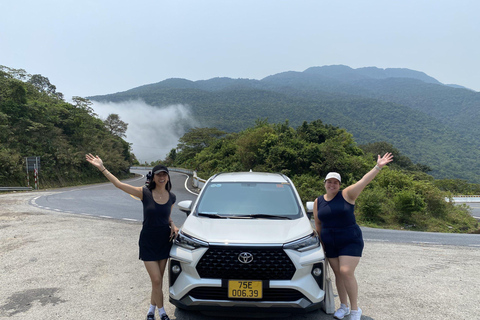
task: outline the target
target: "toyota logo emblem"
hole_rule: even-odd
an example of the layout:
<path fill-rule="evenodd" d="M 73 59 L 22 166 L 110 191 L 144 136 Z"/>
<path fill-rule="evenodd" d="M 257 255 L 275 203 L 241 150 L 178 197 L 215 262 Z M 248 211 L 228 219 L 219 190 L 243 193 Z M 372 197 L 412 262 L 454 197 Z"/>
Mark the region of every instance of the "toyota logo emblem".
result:
<path fill-rule="evenodd" d="M 246 264 L 251 263 L 253 260 L 253 255 L 251 253 L 247 252 L 243 252 L 239 254 L 238 259 L 241 263 Z"/>

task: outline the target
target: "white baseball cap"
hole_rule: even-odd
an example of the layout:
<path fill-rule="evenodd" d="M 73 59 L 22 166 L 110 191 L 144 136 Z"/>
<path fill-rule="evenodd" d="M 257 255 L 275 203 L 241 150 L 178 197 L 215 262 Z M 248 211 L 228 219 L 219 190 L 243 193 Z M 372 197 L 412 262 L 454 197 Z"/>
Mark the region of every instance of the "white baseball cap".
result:
<path fill-rule="evenodd" d="M 337 179 L 340 183 L 341 181 L 341 177 L 339 173 L 335 172 L 329 172 L 325 178 L 325 180 L 323 181 L 325 181 L 331 178 Z"/>

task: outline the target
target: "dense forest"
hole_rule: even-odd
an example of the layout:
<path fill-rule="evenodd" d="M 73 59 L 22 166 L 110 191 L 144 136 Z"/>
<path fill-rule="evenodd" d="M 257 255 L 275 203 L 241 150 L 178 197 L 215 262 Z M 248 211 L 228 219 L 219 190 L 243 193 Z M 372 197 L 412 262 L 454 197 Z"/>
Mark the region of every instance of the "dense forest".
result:
<path fill-rule="evenodd" d="M 43 75 L 30 75 L 25 70 L 13 69 L 0 65 L 0 186 L 27 186 L 25 157 L 40 157 L 39 183 L 42 188 L 54 186 L 67 186 L 96 181 L 101 177 L 95 169 L 85 161 L 85 153 L 91 152 L 100 156 L 108 165 L 110 171 L 122 176 L 128 175 L 130 164 L 136 160 L 130 150 L 130 145 L 121 138 L 126 125 L 115 115 L 109 116 L 104 122 L 94 115 L 90 100 L 79 97 L 73 97 L 73 104 L 65 102 L 62 94 L 56 91 L 56 87 Z M 33 175 L 29 180 L 33 182 Z"/>
<path fill-rule="evenodd" d="M 407 69 L 351 68 L 345 66 L 312 67 L 302 72 L 286 72 L 270 76 L 260 80 L 219 78 L 197 81 L 182 79 L 171 79 L 122 92 L 88 98 L 97 101 L 120 101 L 140 99 L 151 105 L 160 107 L 172 104 L 188 104 L 196 120 L 204 127 L 215 127 L 230 133 L 244 130 L 254 125 L 257 119 L 267 119 L 271 123 L 282 123 L 287 119 L 292 126 L 299 126 L 305 121 L 320 119 L 325 123 L 344 128 L 351 133 L 359 144 L 366 144 L 378 141 L 385 141 L 394 145 L 416 163 L 421 163 L 430 168 L 430 174 L 439 179 L 460 179 L 480 184 L 480 144 L 478 140 L 480 115 L 480 93 L 463 88 L 456 88 L 444 85 L 423 73 Z"/>
<path fill-rule="evenodd" d="M 342 185 L 348 185 L 357 181 L 376 164 L 377 155 L 392 151 L 395 161 L 383 170 L 373 182 L 369 184 L 357 201 L 357 219 L 361 224 L 369 226 L 440 232 L 479 232 L 479 224 L 469 213 L 466 206 L 458 206 L 444 200 L 452 194 L 441 190 L 450 186 L 451 181 L 436 180 L 425 172 L 425 167 L 414 163 L 393 146 L 385 142 L 378 142 L 360 146 L 356 144 L 351 134 L 340 128 L 323 124 L 321 120 L 306 121 L 296 128 L 291 127 L 288 122 L 280 124 L 270 124 L 266 121 L 257 120 L 255 126 L 237 133 L 227 133 L 216 128 L 193 128 L 182 137 L 177 148 L 172 150 L 163 163 L 169 166 L 195 169 L 200 177 L 208 178 L 215 173 L 233 171 L 245 171 L 280 172 L 290 177 L 296 186 L 303 201 L 312 201 L 318 196 L 324 193 L 322 178 L 330 171 L 336 171 L 342 174 Z M 464 191 L 474 185 L 464 184 Z"/>
<path fill-rule="evenodd" d="M 266 118 L 254 120 L 253 126 L 233 132 L 212 127 L 192 128 L 181 138 L 177 147 L 163 160 L 163 164 L 197 170 L 200 176 L 206 178 L 218 172 L 251 170 L 283 173 L 291 177 L 304 201 L 312 200 L 323 192 L 321 178 L 329 171 L 339 171 L 346 185 L 355 182 L 375 164 L 376 155 L 392 151 L 396 160 L 381 172 L 362 194 L 357 203 L 360 223 L 370 226 L 448 232 L 478 232 L 478 223 L 469 213 L 467 207 L 454 205 L 444 200 L 453 193 L 480 194 L 479 185 L 456 179 L 434 179 L 429 173 L 431 167 L 413 161 L 390 143 L 382 140 L 358 145 L 352 134 L 346 130 L 318 120 L 304 121 L 295 127 L 285 120 L 273 125 Z M 22 70 L 0 66 L 0 186 L 26 186 L 25 157 L 36 156 L 41 158 L 40 187 L 77 185 L 102 180 L 103 176 L 85 161 L 85 153 L 90 152 L 100 155 L 108 166 L 109 170 L 119 176 L 128 176 L 130 165 L 138 162 L 130 151 L 130 144 L 123 139 L 128 124 L 119 119 L 118 114 L 110 114 L 106 120 L 99 119 L 92 109 L 90 100 L 73 96 L 73 103 L 64 102 L 63 96 L 47 78 L 41 75 L 31 75 Z M 249 100 L 252 113 L 260 106 L 257 102 L 259 91 L 247 89 L 244 96 L 237 94 L 237 102 L 242 105 Z M 280 111 L 279 105 L 271 106 L 271 110 Z M 262 91 L 267 97 L 277 93 Z M 281 106 L 287 112 L 289 104 Z"/>

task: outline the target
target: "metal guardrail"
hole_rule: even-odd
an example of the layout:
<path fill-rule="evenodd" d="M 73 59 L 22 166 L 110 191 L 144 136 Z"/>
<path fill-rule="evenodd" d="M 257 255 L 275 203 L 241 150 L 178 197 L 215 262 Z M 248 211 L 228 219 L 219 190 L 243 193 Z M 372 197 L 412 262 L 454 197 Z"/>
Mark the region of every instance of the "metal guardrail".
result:
<path fill-rule="evenodd" d="M 34 188 L 30 187 L 0 187 L 0 191 L 30 191 Z"/>
<path fill-rule="evenodd" d="M 189 169 L 177 168 L 172 167 L 168 169 L 171 171 L 185 173 L 191 175 L 193 179 L 193 186 L 196 188 L 202 189 L 206 182 L 207 181 L 198 177 L 196 171 L 188 170 Z"/>
<path fill-rule="evenodd" d="M 451 197 L 458 198 L 480 198 L 480 195 L 455 195 Z"/>
<path fill-rule="evenodd" d="M 479 203 L 480 201 L 480 196 L 474 195 L 470 195 L 472 196 L 452 196 L 452 198 L 453 202 L 460 203 Z M 447 199 L 446 197 L 446 201 L 449 201 L 448 197 Z"/>

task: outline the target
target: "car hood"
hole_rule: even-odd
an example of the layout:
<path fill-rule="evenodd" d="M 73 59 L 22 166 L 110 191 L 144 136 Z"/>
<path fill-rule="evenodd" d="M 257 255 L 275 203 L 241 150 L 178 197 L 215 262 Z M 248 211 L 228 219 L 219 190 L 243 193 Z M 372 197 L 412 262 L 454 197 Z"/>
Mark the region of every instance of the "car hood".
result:
<path fill-rule="evenodd" d="M 293 220 L 252 219 L 216 219 L 203 217 L 189 216 L 182 227 L 182 231 L 189 235 L 209 243 L 233 243 L 278 244 L 283 244 L 311 234 L 313 229 L 309 220 L 305 217 Z"/>

